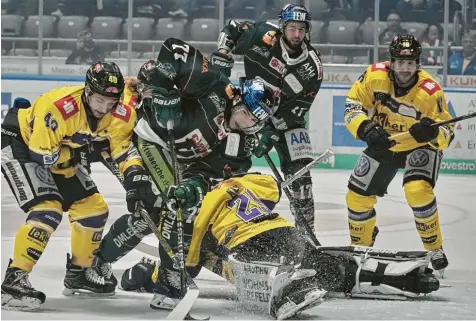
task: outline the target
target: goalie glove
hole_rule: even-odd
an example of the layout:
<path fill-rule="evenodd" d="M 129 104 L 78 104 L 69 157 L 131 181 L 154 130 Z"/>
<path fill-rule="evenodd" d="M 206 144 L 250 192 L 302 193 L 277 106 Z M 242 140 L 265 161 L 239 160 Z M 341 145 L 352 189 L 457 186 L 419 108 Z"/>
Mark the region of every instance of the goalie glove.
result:
<path fill-rule="evenodd" d="M 232 69 L 234 65 L 234 61 L 233 57 L 227 54 L 223 53 L 219 51 L 214 51 L 216 52 L 212 52 L 209 59 L 211 64 L 216 67 L 224 74 L 228 77 L 232 76 L 231 75 L 231 69 Z"/>

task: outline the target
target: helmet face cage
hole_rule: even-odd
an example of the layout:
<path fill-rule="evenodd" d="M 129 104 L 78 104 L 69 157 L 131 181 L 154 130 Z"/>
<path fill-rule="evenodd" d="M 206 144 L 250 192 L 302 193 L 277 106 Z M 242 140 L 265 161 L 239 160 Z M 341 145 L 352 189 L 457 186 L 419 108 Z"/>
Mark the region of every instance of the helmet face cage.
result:
<path fill-rule="evenodd" d="M 274 94 L 262 81 L 257 79 L 243 81 L 241 85 L 241 99 L 244 106 L 254 117 L 258 120 L 255 126 L 251 127 L 257 127 L 249 130 L 256 132 L 262 128 L 267 120 L 271 118 L 272 114 L 272 110 L 275 102 Z"/>
<path fill-rule="evenodd" d="M 103 96 L 116 98 L 121 99 L 124 90 L 125 84 L 123 76 L 118 66 L 113 62 L 104 62 L 98 61 L 89 68 L 86 74 L 86 80 L 85 84 L 91 93 L 95 93 Z"/>
<path fill-rule="evenodd" d="M 422 50 L 421 46 L 417 39 L 412 35 L 399 35 L 395 36 L 389 46 L 389 51 L 392 63 L 397 59 L 408 59 L 415 60 L 418 65 L 420 62 L 420 57 Z"/>
<path fill-rule="evenodd" d="M 288 4 L 284 6 L 279 15 L 279 26 L 283 33 L 287 23 L 292 21 L 305 22 L 307 29 L 308 34 L 311 30 L 311 21 L 312 17 L 304 6 L 298 5 Z"/>

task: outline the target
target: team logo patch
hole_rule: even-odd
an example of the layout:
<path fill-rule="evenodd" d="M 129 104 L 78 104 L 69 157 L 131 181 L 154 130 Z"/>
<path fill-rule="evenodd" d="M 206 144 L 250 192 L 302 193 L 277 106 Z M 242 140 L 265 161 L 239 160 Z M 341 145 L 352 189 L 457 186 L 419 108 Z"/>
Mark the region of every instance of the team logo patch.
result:
<path fill-rule="evenodd" d="M 70 95 L 68 95 L 54 102 L 54 104 L 60 112 L 63 117 L 64 121 L 68 119 L 80 111 L 77 103 L 75 99 Z"/>
<path fill-rule="evenodd" d="M 361 156 L 359 159 L 357 164 L 354 170 L 354 174 L 358 177 L 362 177 L 366 175 L 367 175 L 370 170 L 371 164 L 369 158 L 366 156 Z"/>
<path fill-rule="evenodd" d="M 429 156 L 427 152 L 423 150 L 415 150 L 410 156 L 409 161 L 409 165 L 413 167 L 422 167 L 426 166 L 429 162 Z"/>
<path fill-rule="evenodd" d="M 441 89 L 441 88 L 438 83 L 435 82 L 429 79 L 425 79 L 419 86 L 421 88 L 429 94 L 430 96 Z"/>
<path fill-rule="evenodd" d="M 131 115 L 131 108 L 122 104 L 118 104 L 114 109 L 112 113 L 113 116 L 122 120 L 126 122 L 129 122 Z"/>

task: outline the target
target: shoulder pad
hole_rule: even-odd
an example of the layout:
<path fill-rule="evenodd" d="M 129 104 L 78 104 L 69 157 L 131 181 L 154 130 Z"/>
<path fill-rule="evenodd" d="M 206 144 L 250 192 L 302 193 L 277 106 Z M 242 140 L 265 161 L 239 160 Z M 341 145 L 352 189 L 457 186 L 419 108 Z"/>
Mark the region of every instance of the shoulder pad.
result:
<path fill-rule="evenodd" d="M 74 115 L 79 112 L 80 109 L 76 100 L 72 95 L 67 95 L 53 102 L 53 103 L 59 111 L 63 117 L 64 121 L 68 119 Z"/>
<path fill-rule="evenodd" d="M 421 88 L 431 96 L 432 95 L 436 92 L 440 90 L 441 90 L 441 88 L 439 84 L 435 81 L 427 78 L 422 81 L 418 87 Z"/>
<path fill-rule="evenodd" d="M 378 62 L 376 63 L 371 65 L 371 72 L 380 71 L 388 72 L 389 70 L 389 63 L 387 62 Z"/>
<path fill-rule="evenodd" d="M 129 122 L 131 116 L 132 108 L 126 105 L 122 104 L 118 104 L 113 110 L 111 114 L 116 118 L 120 119 L 127 123 Z"/>

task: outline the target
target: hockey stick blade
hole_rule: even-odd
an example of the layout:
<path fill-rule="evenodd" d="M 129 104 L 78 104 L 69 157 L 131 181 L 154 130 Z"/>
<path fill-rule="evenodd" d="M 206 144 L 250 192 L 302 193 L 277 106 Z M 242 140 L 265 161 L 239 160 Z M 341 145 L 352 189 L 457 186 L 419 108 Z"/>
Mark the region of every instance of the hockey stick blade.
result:
<path fill-rule="evenodd" d="M 195 287 L 188 289 L 185 295 L 172 311 L 167 317 L 166 320 L 208 320 L 211 318 L 201 319 L 196 319 L 190 316 L 190 311 L 193 305 L 197 299 L 199 295 L 199 289 Z"/>

